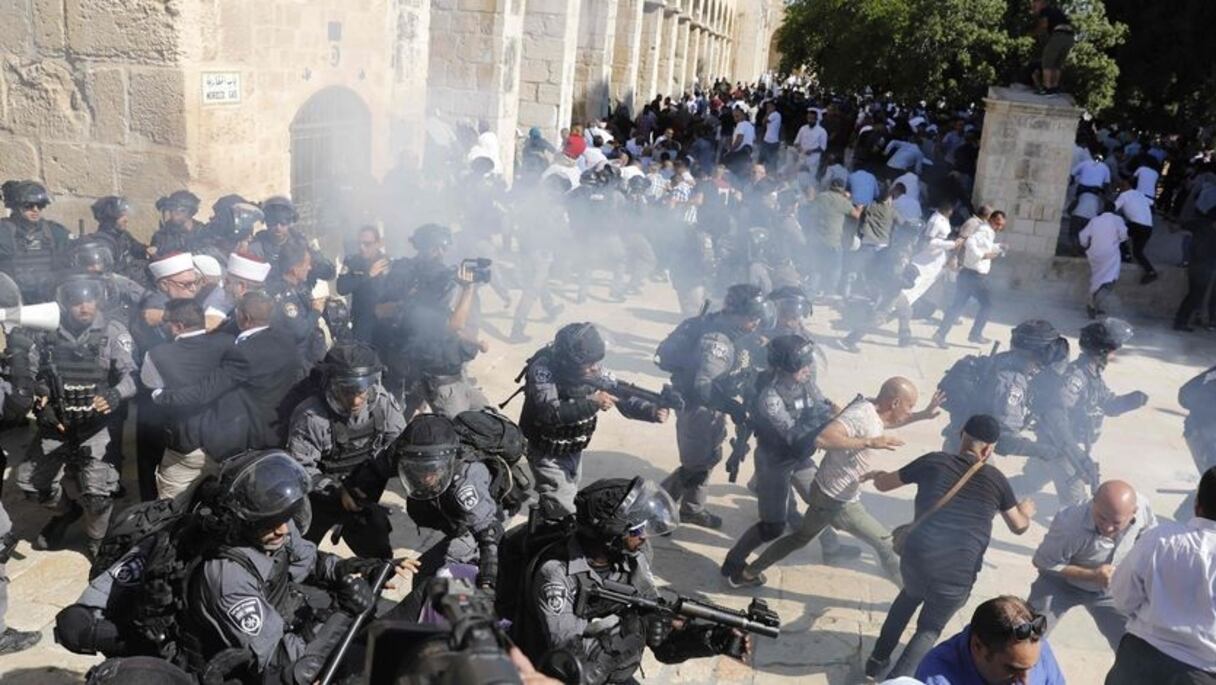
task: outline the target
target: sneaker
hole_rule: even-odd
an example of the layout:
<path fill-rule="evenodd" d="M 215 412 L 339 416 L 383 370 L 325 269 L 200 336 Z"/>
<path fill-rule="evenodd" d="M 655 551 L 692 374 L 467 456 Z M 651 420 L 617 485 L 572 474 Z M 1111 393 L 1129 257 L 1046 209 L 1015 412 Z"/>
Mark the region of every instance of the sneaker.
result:
<path fill-rule="evenodd" d="M 564 305 L 560 303 L 555 303 L 553 307 L 545 310 L 546 314 L 545 321 L 549 323 L 555 322 L 565 309 Z"/>
<path fill-rule="evenodd" d="M 968 340 L 969 342 L 982 345 L 991 344 L 992 340 L 981 335 L 974 335 L 969 335 Z"/>
<path fill-rule="evenodd" d="M 736 589 L 741 588 L 759 587 L 765 585 L 767 581 L 766 577 L 763 573 L 751 578 L 744 576 L 742 571 L 728 576 L 728 583 L 731 587 Z"/>
<path fill-rule="evenodd" d="M 508 337 L 508 343 L 517 344 L 529 342 L 531 338 L 525 334 L 523 328 L 513 327 Z"/>
<path fill-rule="evenodd" d="M 898 347 L 910 347 L 914 345 L 913 337 L 909 334 L 901 334 L 898 339 Z"/>
<path fill-rule="evenodd" d="M 932 340 L 939 348 L 944 349 L 948 349 L 949 345 L 946 341 L 944 336 L 940 334 L 934 334 Z"/>
<path fill-rule="evenodd" d="M 6 655 L 26 650 L 38 644 L 42 636 L 41 632 L 31 631 L 19 631 L 10 627 L 0 634 L 0 655 Z"/>
<path fill-rule="evenodd" d="M 697 512 L 680 513 L 680 523 L 694 525 L 716 530 L 721 528 L 723 523 L 721 518 L 713 514 L 706 511 Z"/>
<path fill-rule="evenodd" d="M 823 560 L 825 564 L 834 565 L 860 557 L 862 550 L 857 546 L 841 544 L 829 551 L 823 550 Z"/>
<path fill-rule="evenodd" d="M 73 504 L 69 512 L 52 517 L 40 532 L 31 545 L 33 549 L 41 551 L 56 550 L 62 547 L 63 540 L 69 527 L 82 516 L 83 512 L 79 505 Z"/>
<path fill-rule="evenodd" d="M 872 656 L 867 659 L 865 666 L 865 674 L 868 678 L 872 678 L 876 680 L 880 679 L 885 675 L 889 668 L 890 663 L 890 659 L 877 659 Z"/>
<path fill-rule="evenodd" d="M 1034 92 L 1037 95 L 1043 96 L 1048 94 L 1049 92 L 1047 88 L 1041 86 L 1036 88 Z"/>
<path fill-rule="evenodd" d="M 1159 276 L 1157 272 L 1148 272 L 1141 277 L 1140 284 L 1142 285 L 1146 285 L 1158 280 Z"/>
<path fill-rule="evenodd" d="M 850 337 L 846 337 L 837 341 L 840 348 L 851 353 L 857 353 L 861 351 L 856 341 Z"/>

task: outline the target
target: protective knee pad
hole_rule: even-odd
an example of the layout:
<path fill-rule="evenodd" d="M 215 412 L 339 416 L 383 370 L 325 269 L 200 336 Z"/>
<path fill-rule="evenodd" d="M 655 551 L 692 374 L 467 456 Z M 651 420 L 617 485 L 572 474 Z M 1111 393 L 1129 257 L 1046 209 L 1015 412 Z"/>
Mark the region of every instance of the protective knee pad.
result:
<path fill-rule="evenodd" d="M 57 614 L 54 634 L 56 642 L 73 653 L 91 655 L 100 652 L 111 655 L 121 652 L 116 626 L 111 622 L 98 614 L 96 610 L 82 605 L 72 605 L 63 609 Z"/>
<path fill-rule="evenodd" d="M 90 494 L 81 495 L 79 503 L 86 513 L 95 516 L 106 513 L 113 505 L 113 500 L 109 495 Z"/>
<path fill-rule="evenodd" d="M 758 526 L 758 530 L 763 541 L 768 542 L 776 539 L 782 535 L 785 528 L 785 524 L 780 522 L 760 522 Z"/>

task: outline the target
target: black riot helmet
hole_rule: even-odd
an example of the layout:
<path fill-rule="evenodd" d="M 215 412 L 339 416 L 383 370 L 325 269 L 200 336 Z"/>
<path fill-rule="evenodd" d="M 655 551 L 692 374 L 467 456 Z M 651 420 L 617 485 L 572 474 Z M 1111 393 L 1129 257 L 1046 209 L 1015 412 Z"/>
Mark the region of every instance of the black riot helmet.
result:
<path fill-rule="evenodd" d="M 231 194 L 219 198 L 212 206 L 213 217 L 211 221 L 211 230 L 216 236 L 233 243 L 237 243 L 250 237 L 254 232 L 257 224 L 264 221 L 264 215 L 262 210 L 239 195 Z"/>
<path fill-rule="evenodd" d="M 261 203 L 261 210 L 264 216 L 265 223 L 268 227 L 278 225 L 292 225 L 298 221 L 299 215 L 292 201 L 284 196 L 272 196 Z"/>
<path fill-rule="evenodd" d="M 729 287 L 724 300 L 723 312 L 729 314 L 752 320 L 762 321 L 771 316 L 772 306 L 765 298 L 761 288 L 751 284 L 737 284 Z"/>
<path fill-rule="evenodd" d="M 103 224 L 114 224 L 122 217 L 130 212 L 130 205 L 126 199 L 118 196 L 108 196 L 99 199 L 91 205 L 92 214 L 97 222 Z"/>
<path fill-rule="evenodd" d="M 649 190 L 650 182 L 644 175 L 635 175 L 629 179 L 626 185 L 630 195 L 643 195 Z"/>
<path fill-rule="evenodd" d="M 770 341 L 768 345 L 768 363 L 770 367 L 787 373 L 793 374 L 806 367 L 814 365 L 816 360 L 815 344 L 810 340 L 800 335 L 793 334 L 779 336 Z"/>
<path fill-rule="evenodd" d="M 1094 356 L 1101 357 L 1120 348 L 1129 342 L 1134 333 L 1132 326 L 1122 319 L 1110 317 L 1101 321 L 1088 324 L 1081 330 L 1079 342 L 1082 351 Z"/>
<path fill-rule="evenodd" d="M 422 225 L 415 229 L 409 240 L 420 256 L 436 251 L 446 250 L 452 243 L 452 233 L 448 227 L 432 223 Z"/>
<path fill-rule="evenodd" d="M 574 371 L 583 369 L 602 360 L 606 354 L 606 343 L 596 326 L 588 322 L 566 324 L 555 335 L 553 346 L 557 364 L 567 371 Z"/>
<path fill-rule="evenodd" d="M 775 304 L 777 319 L 803 319 L 813 315 L 813 305 L 803 289 L 797 286 L 785 286 L 773 290 L 767 298 Z"/>
<path fill-rule="evenodd" d="M 580 186 L 589 187 L 600 187 L 606 184 L 606 180 L 600 172 L 594 169 L 586 169 L 580 176 Z"/>
<path fill-rule="evenodd" d="M 632 479 L 616 478 L 598 480 L 579 491 L 575 498 L 577 530 L 583 540 L 602 545 L 613 551 L 622 551 L 625 536 L 662 536 L 671 533 L 679 524 L 678 510 L 670 495 L 660 486 L 644 478 L 636 477 Z"/>
<path fill-rule="evenodd" d="M 312 515 L 309 499 L 311 479 L 299 461 L 282 450 L 273 449 L 247 452 L 236 456 L 224 462 L 220 475 L 220 483 L 223 494 L 219 499 L 221 505 L 234 519 L 243 537 L 257 536 L 292 519 L 301 533 L 308 531 Z"/>
<path fill-rule="evenodd" d="M 1018 324 L 1012 331 L 1011 347 L 1016 350 L 1020 350 L 1030 353 L 1041 363 L 1045 365 L 1053 365 L 1068 357 L 1069 351 L 1069 345 L 1067 339 L 1060 335 L 1057 329 L 1049 321 L 1038 319 L 1031 319 Z"/>
<path fill-rule="evenodd" d="M 188 190 L 179 190 L 166 197 L 159 199 L 156 204 L 156 209 L 162 212 L 180 210 L 185 212 L 188 216 L 193 217 L 198 211 L 200 204 L 200 198 Z"/>
<path fill-rule="evenodd" d="M 31 180 L 24 180 L 10 184 L 6 183 L 4 189 L 4 198 L 6 207 L 19 210 L 28 206 L 38 206 L 43 209 L 51 203 L 51 199 L 47 190 L 42 184 Z"/>
<path fill-rule="evenodd" d="M 69 267 L 76 273 L 104 274 L 112 271 L 115 261 L 113 248 L 109 240 L 92 236 L 73 242 L 68 257 Z"/>
<path fill-rule="evenodd" d="M 352 412 L 355 401 L 361 396 L 365 398 L 364 407 L 371 398 L 366 394 L 380 383 L 383 368 L 375 350 L 367 344 L 360 342 L 343 342 L 334 345 L 326 355 L 321 365 L 324 381 L 325 400 L 331 409 L 342 416 L 347 416 Z"/>
<path fill-rule="evenodd" d="M 62 281 L 56 288 L 55 299 L 65 313 L 73 307 L 88 302 L 94 302 L 99 310 L 104 307 L 106 296 L 105 283 L 93 275 L 85 274 L 70 275 Z"/>
<path fill-rule="evenodd" d="M 443 493 L 452 482 L 460 449 L 459 437 L 451 419 L 437 414 L 423 414 L 415 417 L 407 426 L 391 447 L 401 482 L 408 498 L 418 500 L 434 499 Z"/>

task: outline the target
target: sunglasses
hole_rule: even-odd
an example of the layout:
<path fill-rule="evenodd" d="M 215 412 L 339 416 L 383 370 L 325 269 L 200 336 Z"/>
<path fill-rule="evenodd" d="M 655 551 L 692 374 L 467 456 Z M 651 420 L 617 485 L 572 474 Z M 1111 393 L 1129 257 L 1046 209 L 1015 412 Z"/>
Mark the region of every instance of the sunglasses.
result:
<path fill-rule="evenodd" d="M 1045 632 L 1047 625 L 1047 621 L 1046 616 L 1038 614 L 1033 614 L 1030 621 L 1017 624 L 1010 628 L 1010 633 L 1015 640 L 1022 641 L 1028 640 L 1033 636 L 1041 637 Z"/>
<path fill-rule="evenodd" d="M 35 203 L 25 204 L 22 208 L 26 211 L 30 211 L 36 209 L 40 211 L 45 209 L 49 204 L 44 202 Z"/>

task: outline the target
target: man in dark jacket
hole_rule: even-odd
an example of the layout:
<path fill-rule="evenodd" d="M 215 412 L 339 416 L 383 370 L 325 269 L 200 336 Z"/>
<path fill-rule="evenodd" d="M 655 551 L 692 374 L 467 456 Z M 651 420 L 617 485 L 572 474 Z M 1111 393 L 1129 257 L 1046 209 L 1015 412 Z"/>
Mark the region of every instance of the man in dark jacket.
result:
<path fill-rule="evenodd" d="M 165 389 L 155 392 L 153 398 L 156 403 L 170 407 L 190 407 L 203 412 L 202 448 L 209 459 L 221 461 L 243 450 L 268 448 L 283 445 L 285 438 L 285 418 L 279 407 L 291 389 L 304 375 L 303 363 L 290 336 L 268 326 L 275 303 L 263 292 L 249 292 L 237 306 L 236 320 L 241 332 L 234 345 L 226 350 L 216 368 L 197 383 L 188 387 Z"/>
<path fill-rule="evenodd" d="M 153 390 L 187 388 L 200 382 L 219 366 L 223 357 L 233 346 L 234 336 L 218 332 L 208 335 L 205 328 L 204 312 L 196 300 L 184 298 L 169 301 L 165 307 L 164 323 L 174 341 L 153 348 L 147 353 L 141 369 L 141 380 L 144 386 Z M 175 407 L 168 410 L 165 417 L 166 437 L 165 454 L 155 470 L 157 497 L 174 499 L 184 504 L 188 500 L 196 474 L 213 472 L 218 465 L 208 459 L 202 448 L 206 414 L 191 407 Z"/>

